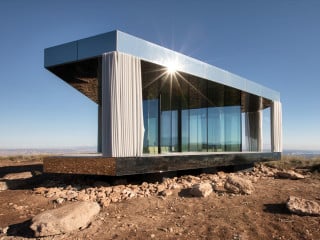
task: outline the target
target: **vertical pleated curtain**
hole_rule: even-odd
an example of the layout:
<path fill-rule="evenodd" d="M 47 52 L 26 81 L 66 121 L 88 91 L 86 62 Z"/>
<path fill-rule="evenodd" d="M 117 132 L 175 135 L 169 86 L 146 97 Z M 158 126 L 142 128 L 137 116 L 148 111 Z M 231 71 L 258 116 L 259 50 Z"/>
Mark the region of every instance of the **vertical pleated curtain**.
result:
<path fill-rule="evenodd" d="M 246 112 L 245 115 L 245 128 L 246 140 L 247 150 L 250 151 L 254 151 L 259 152 L 263 150 L 263 144 L 262 123 L 262 112 L 260 109 L 259 111 L 253 112 Z"/>
<path fill-rule="evenodd" d="M 281 102 L 277 101 L 275 101 L 272 103 L 271 110 L 271 144 L 272 152 L 282 152 L 282 109 Z"/>
<path fill-rule="evenodd" d="M 102 59 L 102 78 L 101 82 L 102 94 L 102 152 L 103 156 L 112 157 L 121 157 L 138 156 L 142 155 L 143 149 L 143 138 L 144 132 L 142 96 L 141 65 L 140 59 L 133 56 L 118 52 L 104 53 Z"/>

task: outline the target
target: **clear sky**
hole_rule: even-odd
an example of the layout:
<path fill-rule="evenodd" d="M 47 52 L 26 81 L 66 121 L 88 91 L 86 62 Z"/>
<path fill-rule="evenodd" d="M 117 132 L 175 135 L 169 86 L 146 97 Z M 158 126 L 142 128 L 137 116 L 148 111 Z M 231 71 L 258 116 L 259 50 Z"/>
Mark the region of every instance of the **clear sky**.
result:
<path fill-rule="evenodd" d="M 117 29 L 183 53 L 234 73 L 280 92 L 283 105 L 283 129 L 285 149 L 307 149 L 320 150 L 320 25 L 320 0 L 271 0 L 267 1 L 259 0 L 220 0 L 197 1 L 151 0 L 124 1 L 86 0 L 58 0 L 52 1 L 38 0 L 0 0 L 0 148 L 23 148 L 89 146 L 95 146 L 97 137 L 97 105 L 43 68 L 43 48 Z"/>

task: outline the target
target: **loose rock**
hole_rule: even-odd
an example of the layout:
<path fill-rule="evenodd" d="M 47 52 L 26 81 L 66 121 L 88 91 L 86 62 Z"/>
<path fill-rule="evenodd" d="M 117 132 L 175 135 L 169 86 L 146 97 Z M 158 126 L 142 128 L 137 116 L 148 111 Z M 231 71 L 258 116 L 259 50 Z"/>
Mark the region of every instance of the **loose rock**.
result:
<path fill-rule="evenodd" d="M 64 202 L 64 198 L 58 198 L 53 201 L 58 204 L 62 204 Z"/>
<path fill-rule="evenodd" d="M 160 195 L 166 197 L 171 195 L 174 193 L 172 191 L 167 189 L 168 190 L 162 190 L 164 191 L 160 192 Z"/>
<path fill-rule="evenodd" d="M 0 191 L 3 191 L 8 189 L 7 183 L 3 181 L 0 181 Z"/>
<path fill-rule="evenodd" d="M 27 171 L 29 172 L 12 173 L 7 174 L 1 179 L 7 180 L 11 180 L 24 179 L 31 178 L 33 176 L 31 172 Z"/>
<path fill-rule="evenodd" d="M 290 196 L 287 201 L 286 205 L 290 212 L 300 215 L 307 215 L 316 216 L 320 216 L 320 204 L 314 201 L 308 200 L 302 198 L 291 196 Z"/>
<path fill-rule="evenodd" d="M 200 183 L 198 184 L 194 184 L 190 190 L 190 194 L 193 196 L 198 197 L 205 197 L 209 196 L 212 192 L 212 185 L 209 183 Z"/>
<path fill-rule="evenodd" d="M 7 232 L 9 228 L 10 227 L 6 227 L 4 228 L 0 228 L 0 234 L 7 234 Z"/>
<path fill-rule="evenodd" d="M 287 170 L 285 171 L 280 171 L 275 174 L 276 177 L 281 178 L 295 180 L 304 179 L 305 177 L 303 175 L 296 172 L 292 170 Z"/>
<path fill-rule="evenodd" d="M 244 178 L 232 175 L 228 176 L 228 177 L 224 186 L 227 191 L 231 193 L 239 194 L 251 194 L 254 190 L 254 188 L 250 180 L 244 179 Z"/>
<path fill-rule="evenodd" d="M 32 223 L 30 227 L 34 232 L 36 237 L 41 237 L 67 233 L 75 230 L 82 229 L 88 226 L 92 220 L 94 216 L 98 214 L 100 210 L 100 206 L 94 202 L 76 202 L 51 210 L 43 212 L 36 216 L 32 219 Z"/>

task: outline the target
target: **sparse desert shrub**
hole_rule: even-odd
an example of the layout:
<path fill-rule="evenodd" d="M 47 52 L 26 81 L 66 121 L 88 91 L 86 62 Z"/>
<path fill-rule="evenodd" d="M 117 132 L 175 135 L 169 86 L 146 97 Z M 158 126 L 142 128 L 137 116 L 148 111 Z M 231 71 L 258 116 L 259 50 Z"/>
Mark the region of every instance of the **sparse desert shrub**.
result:
<path fill-rule="evenodd" d="M 38 161 L 42 162 L 44 157 L 48 155 L 38 154 L 40 155 L 21 155 L 5 156 L 0 156 L 0 161 L 8 160 L 14 162 L 23 162 L 34 161 Z"/>
<path fill-rule="evenodd" d="M 299 169 L 303 168 L 314 169 L 312 168 L 318 169 L 320 165 L 320 156 L 316 156 L 309 158 L 308 158 L 301 156 L 283 155 L 280 161 L 271 161 L 263 163 L 267 166 L 280 169 Z"/>

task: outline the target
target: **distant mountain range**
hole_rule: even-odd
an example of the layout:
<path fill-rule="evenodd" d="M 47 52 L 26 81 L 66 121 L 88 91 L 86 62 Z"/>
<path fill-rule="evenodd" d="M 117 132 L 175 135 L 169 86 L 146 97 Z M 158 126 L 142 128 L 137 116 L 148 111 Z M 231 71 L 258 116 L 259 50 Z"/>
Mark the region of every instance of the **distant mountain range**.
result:
<path fill-rule="evenodd" d="M 66 154 L 85 153 L 95 153 L 97 149 L 95 146 L 91 147 L 87 147 L 80 147 L 60 148 L 28 148 L 22 149 L 24 148 L 14 149 L 1 149 L 0 147 L 0 156 L 4 156 L 21 155 L 28 155 L 47 154 Z"/>
<path fill-rule="evenodd" d="M 283 153 L 283 155 L 291 155 L 302 156 L 307 157 L 320 156 L 320 150 L 284 150 Z"/>

